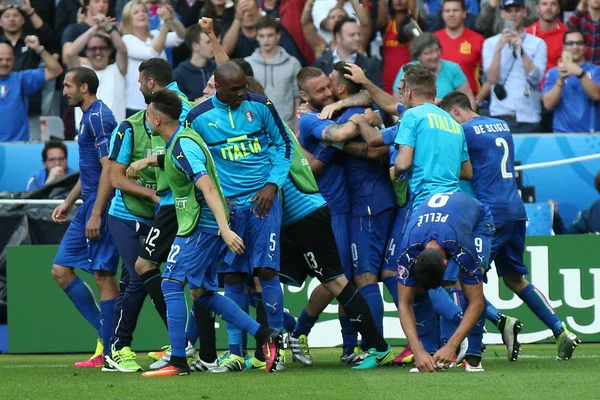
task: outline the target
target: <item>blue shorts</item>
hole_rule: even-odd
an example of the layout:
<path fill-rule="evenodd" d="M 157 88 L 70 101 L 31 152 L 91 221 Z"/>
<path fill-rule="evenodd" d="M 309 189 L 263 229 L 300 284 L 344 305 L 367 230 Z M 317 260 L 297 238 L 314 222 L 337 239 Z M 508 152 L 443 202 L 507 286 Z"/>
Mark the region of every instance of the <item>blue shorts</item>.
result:
<path fill-rule="evenodd" d="M 176 236 L 171 248 L 163 274 L 163 279 L 170 279 L 189 284 L 190 289 L 199 288 L 203 288 L 210 291 L 218 291 L 218 285 L 217 271 L 220 262 L 227 251 L 227 247 L 221 237 L 213 234 L 202 232 L 201 228 L 197 228 L 191 235 L 186 237 Z"/>
<path fill-rule="evenodd" d="M 402 253 L 401 244 L 402 246 L 402 239 L 410 217 L 412 209 L 412 204 L 408 203 L 401 207 L 397 208 L 395 217 L 388 241 L 387 242 L 386 249 L 382 269 L 396 272 L 399 264 L 399 259 Z"/>
<path fill-rule="evenodd" d="M 109 216 L 106 209 L 102 215 L 102 218 L 99 239 L 88 241 L 85 235 L 87 222 L 92 212 L 95 201 L 95 197 L 83 203 L 78 209 L 65 234 L 62 239 L 58 250 L 54 260 L 54 264 L 66 267 L 77 268 L 93 273 L 100 270 L 108 271 L 114 274 L 116 274 L 118 268 L 119 256 L 117 249 L 108 230 L 107 217 Z"/>
<path fill-rule="evenodd" d="M 359 217 L 353 217 L 351 221 L 351 246 L 353 267 L 355 276 L 368 272 L 378 276 L 383 262 L 385 244 L 388 239 L 394 218 L 396 208 L 391 208 L 374 215 Z"/>
<path fill-rule="evenodd" d="M 491 249 L 491 259 L 495 264 L 498 276 L 503 276 L 504 274 L 527 275 L 529 272 L 523 261 L 523 256 L 525 247 L 526 225 L 526 220 L 510 221 L 496 227 L 495 235 L 493 235 Z"/>
<path fill-rule="evenodd" d="M 268 216 L 264 218 L 257 217 L 252 211 L 252 209 L 241 211 L 237 210 L 232 221 L 232 229 L 243 239 L 245 246 L 245 252 L 241 255 L 235 255 L 233 252 L 229 251 L 226 257 L 225 264 L 219 268 L 219 273 L 244 273 L 253 274 L 255 268 L 269 268 L 279 271 L 280 267 L 280 230 L 282 218 L 282 208 L 278 194 L 274 199 L 274 201 Z"/>
<path fill-rule="evenodd" d="M 353 278 L 353 267 L 352 258 L 350 236 L 349 238 L 351 219 L 351 214 L 347 212 L 348 213 L 337 214 L 331 216 L 331 224 L 334 236 L 344 273 L 347 279 L 351 281 Z"/>

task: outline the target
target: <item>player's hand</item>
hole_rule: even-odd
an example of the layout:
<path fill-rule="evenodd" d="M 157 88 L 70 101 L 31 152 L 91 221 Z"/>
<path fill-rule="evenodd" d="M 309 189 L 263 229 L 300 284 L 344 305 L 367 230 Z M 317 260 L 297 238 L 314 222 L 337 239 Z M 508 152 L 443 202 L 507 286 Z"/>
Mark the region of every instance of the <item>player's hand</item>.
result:
<path fill-rule="evenodd" d="M 213 21 L 211 18 L 203 17 L 198 22 L 198 23 L 201 28 L 202 32 L 209 36 L 214 33 Z"/>
<path fill-rule="evenodd" d="M 509 41 L 510 44 L 516 47 L 521 47 L 522 45 L 522 41 L 521 37 L 518 32 L 514 31 L 512 31 Z"/>
<path fill-rule="evenodd" d="M 360 67 L 354 64 L 350 63 L 346 63 L 346 71 L 347 69 L 348 73 L 344 74 L 344 77 L 358 84 L 364 84 L 368 81 L 367 80 L 364 70 Z"/>
<path fill-rule="evenodd" d="M 90 240 L 94 240 L 100 237 L 101 220 L 101 216 L 100 215 L 96 215 L 92 213 L 86 225 L 86 238 Z"/>
<path fill-rule="evenodd" d="M 156 192 L 151 196 L 151 200 L 156 204 L 160 204 L 160 198 Z"/>
<path fill-rule="evenodd" d="M 243 240 L 234 232 L 230 229 L 226 230 L 228 231 L 221 232 L 221 236 L 224 241 L 227 245 L 230 250 L 239 255 L 244 253 L 245 247 Z"/>
<path fill-rule="evenodd" d="M 435 362 L 432 356 L 424 350 L 420 350 L 419 352 L 415 352 L 415 364 L 419 371 L 420 372 L 436 372 L 436 367 Z"/>
<path fill-rule="evenodd" d="M 257 202 L 252 212 L 262 219 L 268 215 L 273 204 L 274 198 L 277 191 L 277 186 L 271 183 L 267 183 L 263 188 L 258 191 L 251 201 L 252 203 Z"/>
<path fill-rule="evenodd" d="M 380 119 L 378 114 L 370 108 L 367 108 L 364 113 L 364 116 L 370 125 L 374 127 L 381 127 L 382 123 L 381 119 Z"/>
<path fill-rule="evenodd" d="M 299 105 L 296 110 L 296 118 L 299 120 L 302 115 L 310 112 L 310 108 L 308 105 L 308 103 L 303 103 Z"/>
<path fill-rule="evenodd" d="M 502 30 L 496 49 L 497 51 L 503 48 L 505 44 L 510 43 L 510 42 L 512 38 L 512 30 L 506 28 Z"/>
<path fill-rule="evenodd" d="M 395 167 L 393 166 L 389 168 L 390 178 L 392 182 L 396 181 L 398 177 L 396 176 Z"/>
<path fill-rule="evenodd" d="M 563 80 L 569 76 L 568 64 L 564 63 L 561 61 L 560 61 L 557 66 L 557 69 L 559 74 L 559 78 L 563 79 Z"/>
<path fill-rule="evenodd" d="M 53 181 L 65 175 L 65 168 L 57 165 L 53 167 L 49 170 L 48 177 L 46 181 L 48 183 Z"/>
<path fill-rule="evenodd" d="M 318 115 L 318 118 L 322 120 L 327 120 L 332 118 L 333 114 L 342 109 L 342 105 L 341 101 L 338 101 L 324 107 Z"/>
<path fill-rule="evenodd" d="M 31 5 L 30 0 L 24 0 L 23 5 L 22 5 L 19 7 L 18 7 L 25 15 L 29 15 L 33 10 L 32 6 Z"/>
<path fill-rule="evenodd" d="M 86 13 L 84 12 L 82 7 L 81 6 L 78 10 L 77 15 L 77 23 L 81 23 L 85 21 L 86 17 Z"/>
<path fill-rule="evenodd" d="M 149 166 L 148 165 L 145 159 L 141 159 L 130 164 L 126 171 L 126 176 L 130 179 L 136 179 L 140 176 L 138 176 L 138 172 L 147 168 Z"/>
<path fill-rule="evenodd" d="M 66 202 L 63 202 L 63 203 L 56 207 L 52 213 L 52 217 L 53 221 L 58 223 L 62 223 L 66 221 L 66 217 L 71 209 L 72 205 L 70 205 Z"/>
<path fill-rule="evenodd" d="M 438 365 L 443 365 L 444 368 L 448 368 L 452 362 L 456 354 L 456 349 L 452 348 L 451 346 L 445 345 L 434 354 L 433 359 Z"/>
<path fill-rule="evenodd" d="M 36 52 L 39 50 L 40 46 L 39 38 L 37 36 L 33 35 L 27 35 L 25 39 L 25 44 L 32 50 Z"/>

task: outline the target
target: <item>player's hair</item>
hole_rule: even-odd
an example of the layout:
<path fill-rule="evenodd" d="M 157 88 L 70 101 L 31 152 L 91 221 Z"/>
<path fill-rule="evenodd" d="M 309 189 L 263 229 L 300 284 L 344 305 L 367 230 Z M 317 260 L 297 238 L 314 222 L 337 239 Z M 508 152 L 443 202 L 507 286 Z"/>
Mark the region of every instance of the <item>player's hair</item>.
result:
<path fill-rule="evenodd" d="M 88 92 L 93 95 L 97 93 L 99 82 L 98 78 L 94 70 L 90 68 L 84 67 L 74 67 L 67 72 L 73 75 L 73 79 L 75 83 L 78 87 L 82 86 L 83 84 L 87 84 L 88 88 Z"/>
<path fill-rule="evenodd" d="M 266 93 L 263 86 L 262 85 L 255 77 L 247 77 L 247 87 L 248 91 L 260 94 L 261 95 L 266 97 Z"/>
<path fill-rule="evenodd" d="M 298 87 L 302 91 L 307 91 L 306 84 L 309 80 L 320 77 L 324 74 L 322 70 L 315 67 L 309 66 L 307 67 L 303 67 L 297 74 L 296 78 Z"/>
<path fill-rule="evenodd" d="M 429 69 L 421 65 L 412 65 L 405 73 L 403 79 L 405 82 L 405 87 L 411 89 L 416 95 L 430 99 L 434 99 L 437 93 L 436 84 L 436 78 L 433 72 Z"/>
<path fill-rule="evenodd" d="M 242 58 L 235 58 L 230 60 L 239 66 L 247 77 L 254 77 L 254 73 L 251 65 L 249 62 Z"/>
<path fill-rule="evenodd" d="M 51 149 L 57 148 L 62 149 L 64 153 L 66 159 L 68 157 L 68 153 L 66 145 L 61 141 L 59 140 L 50 140 L 45 144 L 43 149 L 42 152 L 42 158 L 43 162 L 47 162 L 48 151 Z"/>
<path fill-rule="evenodd" d="M 356 83 L 346 78 L 345 78 L 344 74 L 351 72 L 347 68 L 347 63 L 343 61 L 338 61 L 333 66 L 333 70 L 338 71 L 337 83 L 345 85 L 347 91 L 350 96 L 357 93 L 362 89 L 362 85 Z"/>
<path fill-rule="evenodd" d="M 427 248 L 421 252 L 417 258 L 414 265 L 415 278 L 417 286 L 427 290 L 436 288 L 440 286 L 445 272 L 444 263 L 444 259 L 442 255 L 438 250 L 431 248 Z"/>
<path fill-rule="evenodd" d="M 11 9 L 13 10 L 17 10 L 25 20 L 26 16 L 26 15 L 20 8 L 16 7 L 7 7 L 0 11 L 0 18 L 4 13 L 4 12 Z"/>
<path fill-rule="evenodd" d="M 466 7 L 465 0 L 442 0 L 442 11 L 443 9 L 443 5 L 447 3 L 453 2 L 460 3 L 462 10 L 465 11 L 466 9 Z"/>
<path fill-rule="evenodd" d="M 150 102 L 157 111 L 165 115 L 173 121 L 178 121 L 182 110 L 182 104 L 180 99 L 178 95 L 173 91 L 166 89 L 160 89 L 152 93 L 150 97 Z"/>
<path fill-rule="evenodd" d="M 86 45 L 86 50 L 87 48 L 87 46 L 91 40 L 95 38 L 99 38 L 103 40 L 110 49 L 111 45 L 111 42 L 109 38 L 100 34 L 96 34 L 91 37 Z"/>
<path fill-rule="evenodd" d="M 334 36 L 341 32 L 343 25 L 347 23 L 357 23 L 357 19 L 347 16 L 342 18 L 336 22 L 333 28 L 333 34 Z"/>
<path fill-rule="evenodd" d="M 563 45 L 566 41 L 566 39 L 567 35 L 571 34 L 576 33 L 580 34 L 582 36 L 583 40 L 586 44 L 587 46 L 587 41 L 586 37 L 582 31 L 578 28 L 576 27 L 571 27 L 564 33 L 563 38 Z"/>
<path fill-rule="evenodd" d="M 280 33 L 280 23 L 277 19 L 272 16 L 268 14 L 260 18 L 256 25 L 256 29 L 258 32 L 258 30 L 267 28 L 271 28 L 275 29 L 276 33 Z"/>
<path fill-rule="evenodd" d="M 143 72 L 145 77 L 154 79 L 158 85 L 164 88 L 173 81 L 172 70 L 168 62 L 161 58 L 152 58 L 141 63 L 138 70 L 141 74 Z"/>
<path fill-rule="evenodd" d="M 409 49 L 410 54 L 412 61 L 418 61 L 418 59 L 425 49 L 433 45 L 437 45 L 441 50 L 441 45 L 439 39 L 431 33 L 427 32 L 424 32 L 412 39 Z"/>
<path fill-rule="evenodd" d="M 201 27 L 197 24 L 193 24 L 185 30 L 184 42 L 190 51 L 193 51 L 193 44 L 199 42 L 201 38 L 202 31 Z"/>
<path fill-rule="evenodd" d="M 463 93 L 458 91 L 453 91 L 446 95 L 438 105 L 441 108 L 447 112 L 451 110 L 454 105 L 462 109 L 467 110 L 473 111 L 469 98 Z"/>
<path fill-rule="evenodd" d="M 132 0 L 127 2 L 124 7 L 122 12 L 121 35 L 129 34 L 133 34 L 133 30 L 132 21 L 134 8 L 138 5 L 142 5 L 147 11 L 147 7 L 143 0 Z M 150 38 L 154 37 L 150 34 L 149 25 L 148 23 L 147 32 Z"/>
<path fill-rule="evenodd" d="M 3 44 L 4 44 L 10 47 L 10 48 L 13 52 L 14 55 L 14 49 L 12 43 L 8 40 L 0 40 L 0 45 Z"/>

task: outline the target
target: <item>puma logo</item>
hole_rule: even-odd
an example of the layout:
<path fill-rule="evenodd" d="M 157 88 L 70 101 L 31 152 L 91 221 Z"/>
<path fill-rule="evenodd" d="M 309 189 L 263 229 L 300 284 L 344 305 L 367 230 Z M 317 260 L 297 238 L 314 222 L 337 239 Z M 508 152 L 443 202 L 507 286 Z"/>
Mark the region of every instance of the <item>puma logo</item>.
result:
<path fill-rule="evenodd" d="M 182 153 L 180 152 L 176 157 L 176 159 L 179 159 L 184 157 Z"/>
<path fill-rule="evenodd" d="M 119 131 L 117 131 L 117 135 L 121 138 L 119 139 L 123 139 L 124 135 L 125 134 Z"/>
<path fill-rule="evenodd" d="M 461 249 L 460 253 L 455 257 L 457 258 L 461 258 L 459 257 L 466 254 L 462 248 Z"/>
<path fill-rule="evenodd" d="M 264 303 L 267 307 L 271 307 L 274 310 L 276 310 L 276 307 L 278 303 L 277 302 L 273 304 L 271 304 L 266 302 Z"/>
<path fill-rule="evenodd" d="M 151 249 L 148 247 L 145 248 L 147 252 L 148 252 L 151 257 L 154 250 L 155 252 L 155 249 Z"/>
<path fill-rule="evenodd" d="M 218 129 L 218 121 L 214 122 L 213 124 L 213 122 L 209 122 L 208 125 L 210 127 L 216 127 L 214 128 Z"/>
<path fill-rule="evenodd" d="M 354 319 L 350 318 L 349 320 L 352 322 L 358 323 L 362 323 L 361 316 L 361 314 L 360 314 Z"/>

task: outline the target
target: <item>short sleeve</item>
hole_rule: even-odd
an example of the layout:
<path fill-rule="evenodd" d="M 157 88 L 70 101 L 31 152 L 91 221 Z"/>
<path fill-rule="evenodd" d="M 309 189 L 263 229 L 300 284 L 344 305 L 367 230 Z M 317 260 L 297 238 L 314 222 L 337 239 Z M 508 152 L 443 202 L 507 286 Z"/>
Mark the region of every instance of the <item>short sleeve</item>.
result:
<path fill-rule="evenodd" d="M 331 162 L 338 154 L 338 150 L 333 147 L 324 145 L 323 143 L 319 143 L 313 152 L 313 156 L 318 160 L 326 164 Z"/>
<path fill-rule="evenodd" d="M 318 118 L 317 114 L 306 114 L 302 116 L 299 122 L 299 128 L 301 132 L 306 132 L 306 136 L 312 136 L 319 141 L 322 140 L 322 133 L 325 128 L 329 125 L 335 123 L 330 120 L 322 120 Z"/>
<path fill-rule="evenodd" d="M 463 84 L 467 83 L 467 79 L 465 75 L 459 65 L 453 62 L 447 61 L 442 60 L 442 62 L 448 70 L 448 74 L 450 77 L 453 88 L 456 89 L 463 85 Z"/>
<path fill-rule="evenodd" d="M 594 67 L 590 72 L 590 76 L 594 83 L 595 82 L 596 84 L 600 84 L 600 68 L 596 67 Z"/>
<path fill-rule="evenodd" d="M 195 182 L 201 177 L 208 174 L 206 167 L 206 157 L 203 151 L 197 143 L 191 139 L 187 138 L 182 138 L 175 143 L 172 155 L 174 163 L 183 171 L 184 171 L 190 180 L 190 181 Z"/>
<path fill-rule="evenodd" d="M 462 163 L 470 159 L 466 138 L 463 128 L 461 126 L 462 135 L 463 143 L 462 141 L 462 146 L 461 163 Z"/>
<path fill-rule="evenodd" d="M 558 71 L 556 67 L 554 67 L 549 70 L 546 75 L 543 87 L 542 88 L 542 93 L 546 93 L 550 91 L 554 86 L 555 85 L 558 78 Z"/>
<path fill-rule="evenodd" d="M 24 70 L 19 72 L 21 80 L 21 87 L 25 95 L 28 96 L 41 90 L 45 84 L 45 68 L 36 68 L 38 69 Z"/>
<path fill-rule="evenodd" d="M 415 148 L 416 142 L 416 119 L 413 112 L 410 110 L 405 113 L 405 114 L 400 124 L 394 143 L 400 145 L 406 145 Z"/>
<path fill-rule="evenodd" d="M 394 125 L 394 126 L 386 128 L 381 131 L 384 144 L 387 145 L 391 145 L 393 144 L 397 134 L 397 131 L 398 125 Z"/>
<path fill-rule="evenodd" d="M 95 139 L 95 143 L 97 150 L 99 159 L 109 156 L 110 145 L 112 129 L 109 129 L 104 123 L 102 116 L 102 112 L 101 111 L 97 113 L 89 113 L 89 125 L 91 128 Z"/>
<path fill-rule="evenodd" d="M 133 139 L 131 126 L 127 123 L 123 122 L 114 130 L 111 136 L 109 159 L 124 165 L 129 165 L 131 161 L 131 151 L 133 147 L 132 143 Z"/>

